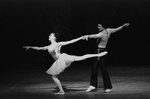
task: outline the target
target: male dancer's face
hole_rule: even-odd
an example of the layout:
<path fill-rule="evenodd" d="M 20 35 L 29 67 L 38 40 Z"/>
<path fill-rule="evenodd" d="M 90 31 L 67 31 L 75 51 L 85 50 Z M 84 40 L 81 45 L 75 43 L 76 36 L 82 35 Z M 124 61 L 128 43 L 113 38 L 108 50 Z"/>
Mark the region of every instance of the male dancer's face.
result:
<path fill-rule="evenodd" d="M 101 24 L 98 24 L 98 27 L 99 31 L 103 31 L 104 28 L 103 28 Z"/>

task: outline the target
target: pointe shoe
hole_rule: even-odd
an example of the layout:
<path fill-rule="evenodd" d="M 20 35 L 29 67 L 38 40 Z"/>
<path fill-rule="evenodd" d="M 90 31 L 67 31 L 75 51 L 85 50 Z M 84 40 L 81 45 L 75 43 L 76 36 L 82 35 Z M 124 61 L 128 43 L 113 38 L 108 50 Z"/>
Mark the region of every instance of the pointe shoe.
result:
<path fill-rule="evenodd" d="M 105 51 L 98 54 L 99 58 L 100 57 L 105 55 L 109 52 Z"/>
<path fill-rule="evenodd" d="M 112 91 L 111 89 L 105 89 L 105 93 L 108 93 Z"/>
<path fill-rule="evenodd" d="M 89 86 L 87 90 L 84 92 L 90 92 L 95 90 L 96 88 L 93 86 Z"/>
<path fill-rule="evenodd" d="M 59 92 L 55 93 L 55 95 L 64 95 L 66 93 L 64 92 Z"/>

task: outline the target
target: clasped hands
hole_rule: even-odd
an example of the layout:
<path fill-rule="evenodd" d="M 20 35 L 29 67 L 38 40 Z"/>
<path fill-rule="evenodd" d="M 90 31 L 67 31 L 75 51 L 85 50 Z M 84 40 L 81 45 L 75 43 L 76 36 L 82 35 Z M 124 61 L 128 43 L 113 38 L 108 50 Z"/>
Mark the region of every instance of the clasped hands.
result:
<path fill-rule="evenodd" d="M 24 46 L 21 48 L 25 48 L 27 50 L 32 47 L 28 46 Z"/>
<path fill-rule="evenodd" d="M 82 37 L 83 40 L 88 40 L 89 35 L 88 37 L 88 35 L 85 35 L 83 36 Z"/>

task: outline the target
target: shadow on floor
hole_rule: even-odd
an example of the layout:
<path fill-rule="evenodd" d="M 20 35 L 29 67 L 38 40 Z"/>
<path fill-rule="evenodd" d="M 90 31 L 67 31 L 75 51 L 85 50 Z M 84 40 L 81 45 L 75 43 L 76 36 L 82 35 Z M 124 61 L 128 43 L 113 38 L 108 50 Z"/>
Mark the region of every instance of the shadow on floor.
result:
<path fill-rule="evenodd" d="M 26 73 L 10 74 L 1 75 L 2 77 L 6 79 L 0 86 L 1 87 L 0 92 L 0 99 L 82 99 L 80 98 L 89 99 L 140 99 L 150 99 L 150 72 L 149 74 L 150 68 L 148 67 L 109 67 L 108 69 L 111 76 L 111 79 L 113 87 L 113 91 L 109 93 L 105 93 L 103 89 L 103 82 L 100 73 L 98 78 L 99 80 L 99 86 L 97 90 L 97 91 L 86 93 L 85 91 L 89 85 L 90 75 L 90 70 L 89 68 L 85 69 L 81 68 L 77 67 L 79 68 L 72 68 L 68 69 L 59 76 L 60 79 L 62 83 L 64 89 L 66 93 L 63 96 L 59 95 L 55 95 L 53 94 L 59 90 L 51 79 L 50 76 L 45 73 L 45 70 L 37 70 L 30 72 Z"/>

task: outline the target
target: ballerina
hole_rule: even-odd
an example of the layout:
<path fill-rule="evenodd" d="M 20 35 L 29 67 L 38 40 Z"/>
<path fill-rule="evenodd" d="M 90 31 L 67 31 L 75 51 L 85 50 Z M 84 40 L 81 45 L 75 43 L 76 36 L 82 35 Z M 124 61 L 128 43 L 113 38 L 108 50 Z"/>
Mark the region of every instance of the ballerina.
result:
<path fill-rule="evenodd" d="M 55 93 L 56 94 L 60 95 L 64 95 L 65 93 L 63 89 L 60 81 L 57 77 L 60 73 L 64 71 L 66 68 L 70 66 L 72 62 L 76 61 L 80 61 L 88 58 L 96 57 L 100 57 L 105 55 L 107 54 L 106 50 L 105 52 L 102 52 L 98 54 L 87 54 L 82 56 L 70 55 L 69 55 L 65 53 L 61 53 L 61 51 L 60 51 L 62 46 L 70 44 L 76 42 L 80 40 L 83 40 L 87 38 L 84 36 L 82 36 L 80 37 L 69 41 L 57 42 L 57 33 L 51 33 L 49 36 L 49 40 L 51 43 L 50 45 L 42 47 L 25 46 L 22 47 L 27 49 L 25 50 L 28 50 L 30 48 L 37 50 L 47 50 L 51 56 L 52 56 L 55 61 L 52 65 L 46 72 L 47 74 L 51 75 L 52 78 L 55 83 L 58 87 L 59 88 L 59 92 Z"/>

